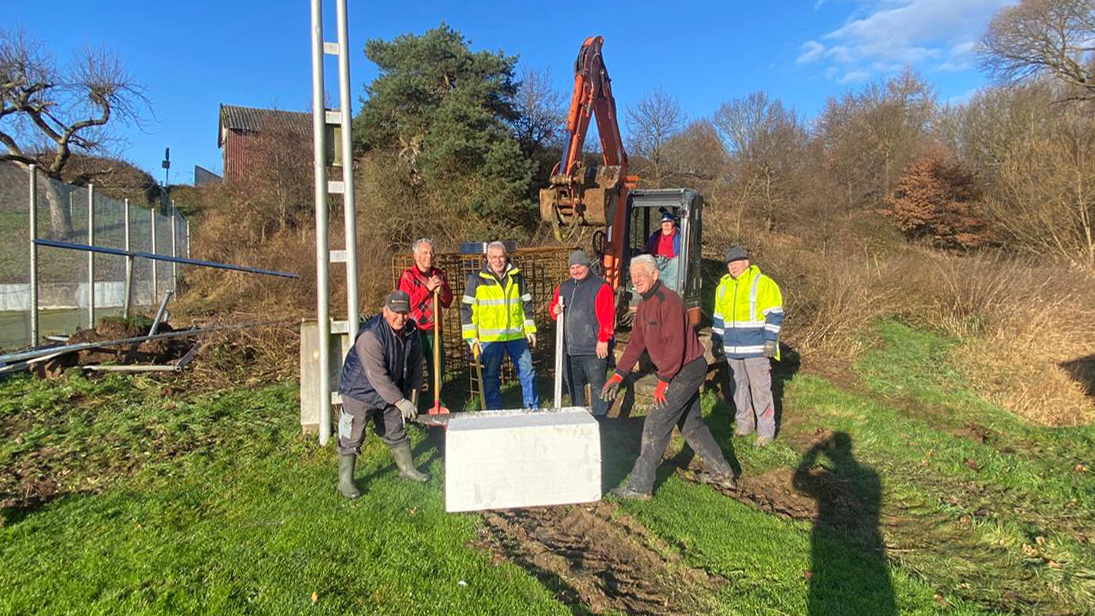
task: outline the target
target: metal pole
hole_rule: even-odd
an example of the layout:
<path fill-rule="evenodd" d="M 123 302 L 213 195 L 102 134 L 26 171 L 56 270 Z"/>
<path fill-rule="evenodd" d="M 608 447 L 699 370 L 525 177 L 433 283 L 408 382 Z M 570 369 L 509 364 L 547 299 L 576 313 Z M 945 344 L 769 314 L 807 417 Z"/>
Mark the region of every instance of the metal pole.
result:
<path fill-rule="evenodd" d="M 347 316 L 350 341 L 356 340 L 359 325 L 358 272 L 356 253 L 356 217 L 353 164 L 351 89 L 350 83 L 347 4 L 346 0 L 337 0 L 337 35 L 339 48 L 338 65 L 339 78 L 342 163 L 345 235 L 347 285 Z"/>
<path fill-rule="evenodd" d="M 322 11 L 321 0 L 311 0 L 313 103 L 313 143 L 316 219 L 317 305 L 317 325 L 319 360 L 319 385 L 318 389 L 320 414 L 319 443 L 325 446 L 330 437 L 331 399 L 329 348 L 330 344 L 329 291 L 329 276 L 328 215 L 326 202 L 327 186 L 325 135 L 326 116 L 323 66 L 324 54 L 322 28 Z"/>
<path fill-rule="evenodd" d="M 88 329 L 94 329 L 95 325 L 95 306 L 94 281 L 95 267 L 94 269 L 95 255 L 93 252 L 88 252 Z M 95 243 L 95 238 L 94 229 L 95 225 L 94 218 L 94 184 L 88 184 L 88 214 L 87 218 L 88 232 L 88 244 L 93 246 Z"/>
<path fill-rule="evenodd" d="M 556 327 L 555 363 L 554 386 L 554 406 L 557 409 L 562 407 L 562 378 L 565 359 L 564 356 L 564 348 L 565 308 L 563 298 L 561 295 L 559 301 L 560 312 L 557 318 Z M 599 393 L 591 391 L 591 396 Z"/>
<path fill-rule="evenodd" d="M 39 342 L 38 287 L 38 246 L 34 241 L 37 237 L 37 197 L 36 164 L 29 164 L 29 236 L 30 240 L 29 253 L 29 296 L 30 328 L 29 337 L 31 346 L 37 346 Z"/>
<path fill-rule="evenodd" d="M 156 217 L 155 206 L 150 210 L 151 230 L 151 252 L 157 255 L 156 224 Z M 152 284 L 151 301 L 154 302 L 158 292 L 158 282 L 157 269 L 158 263 L 154 260 L 151 264 L 152 276 Z"/>
<path fill-rule="evenodd" d="M 189 220 L 184 219 L 185 223 L 186 249 L 186 257 L 190 259 L 191 253 L 191 243 L 190 224 Z"/>
<path fill-rule="evenodd" d="M 123 311 L 123 317 L 128 319 L 130 315 L 132 291 L 133 269 L 133 256 L 127 256 L 125 263 L 125 281 Z M 124 201 L 124 248 L 127 252 L 131 250 L 131 218 L 130 203 L 128 197 Z"/>
<path fill-rule="evenodd" d="M 171 200 L 171 257 L 177 257 L 177 216 L 178 216 L 174 200 Z M 177 290 L 178 270 L 178 266 L 177 262 L 172 262 L 172 290 Z"/>
<path fill-rule="evenodd" d="M 148 334 L 150 336 L 156 335 L 160 326 L 166 315 L 166 307 L 168 302 L 174 293 L 174 291 L 169 289 L 165 291 L 164 295 Z"/>

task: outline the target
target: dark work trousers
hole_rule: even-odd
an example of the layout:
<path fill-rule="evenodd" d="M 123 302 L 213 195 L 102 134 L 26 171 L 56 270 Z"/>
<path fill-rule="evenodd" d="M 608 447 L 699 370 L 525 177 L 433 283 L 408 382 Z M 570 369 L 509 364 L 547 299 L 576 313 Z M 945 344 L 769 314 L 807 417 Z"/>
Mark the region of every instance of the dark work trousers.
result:
<path fill-rule="evenodd" d="M 366 425 L 371 418 L 375 419 L 376 432 L 380 439 L 390 447 L 409 441 L 400 411 L 393 405 L 388 405 L 382 409 L 371 408 L 362 402 L 344 395 L 338 426 L 338 452 L 342 455 L 358 455 L 365 437 Z"/>
<path fill-rule="evenodd" d="M 592 413 L 596 416 L 603 416 L 607 414 L 610 403 L 601 399 L 599 393 L 606 383 L 607 359 L 602 359 L 594 355 L 586 355 L 572 356 L 566 355 L 567 364 L 564 374 L 566 378 L 568 391 L 573 406 L 583 407 L 587 405 L 585 386 L 589 384 L 593 400 L 592 405 Z"/>
<path fill-rule="evenodd" d="M 656 476 L 656 470 L 669 443 L 675 425 L 679 426 L 683 437 L 696 454 L 702 458 L 706 472 L 719 474 L 733 472 L 702 417 L 699 390 L 704 381 L 707 368 L 706 360 L 701 357 L 685 365 L 671 381 L 667 391 L 667 405 L 659 409 L 653 409 L 644 420 L 640 455 L 632 470 L 629 481 L 630 489 L 647 494 L 652 492 Z"/>

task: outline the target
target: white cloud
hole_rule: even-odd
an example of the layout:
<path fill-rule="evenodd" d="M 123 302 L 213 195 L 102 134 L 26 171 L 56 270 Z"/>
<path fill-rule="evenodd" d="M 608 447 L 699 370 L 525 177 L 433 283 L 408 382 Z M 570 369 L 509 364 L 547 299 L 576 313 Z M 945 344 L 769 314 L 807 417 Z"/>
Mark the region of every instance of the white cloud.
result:
<path fill-rule="evenodd" d="M 858 81 L 910 64 L 926 70 L 967 70 L 973 66 L 973 48 L 991 17 L 1002 7 L 1014 3 L 1015 0 L 861 0 L 858 7 L 842 26 L 802 45 L 795 61 L 798 65 L 817 64 L 826 67 L 826 74 L 835 74 L 835 79 L 842 83 Z"/>

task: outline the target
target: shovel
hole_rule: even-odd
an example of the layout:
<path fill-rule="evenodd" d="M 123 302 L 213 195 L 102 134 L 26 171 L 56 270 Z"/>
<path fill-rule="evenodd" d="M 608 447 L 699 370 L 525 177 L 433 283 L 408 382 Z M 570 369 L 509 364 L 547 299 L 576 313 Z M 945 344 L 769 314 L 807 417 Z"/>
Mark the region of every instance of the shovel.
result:
<path fill-rule="evenodd" d="M 440 395 L 440 386 L 441 382 L 440 367 L 440 350 L 443 339 L 441 329 L 441 317 L 439 301 L 439 291 L 435 289 L 432 294 L 432 298 L 434 319 L 434 336 L 432 348 L 433 352 L 433 386 L 435 402 L 433 406 L 428 411 L 428 415 L 441 415 L 450 413 L 449 409 L 441 404 Z"/>

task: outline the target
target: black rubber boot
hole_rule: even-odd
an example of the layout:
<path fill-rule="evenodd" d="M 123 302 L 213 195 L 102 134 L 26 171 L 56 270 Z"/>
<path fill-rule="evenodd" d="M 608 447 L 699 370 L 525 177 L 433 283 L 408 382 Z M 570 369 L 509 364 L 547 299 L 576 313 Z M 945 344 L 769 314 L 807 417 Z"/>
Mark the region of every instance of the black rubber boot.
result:
<path fill-rule="evenodd" d="M 362 495 L 361 491 L 357 488 L 354 482 L 354 472 L 357 456 L 353 454 L 343 455 L 339 455 L 338 470 L 339 479 L 338 488 L 341 495 L 348 499 L 356 499 Z"/>
<path fill-rule="evenodd" d="M 427 474 L 420 472 L 414 468 L 409 442 L 405 442 L 397 445 L 391 446 L 392 455 L 399 470 L 401 477 L 412 481 L 421 482 L 426 482 L 430 478 Z"/>
<path fill-rule="evenodd" d="M 649 501 L 653 496 L 649 493 L 642 492 L 632 489 L 629 484 L 625 484 L 610 491 L 610 494 L 618 498 L 627 500 Z"/>

